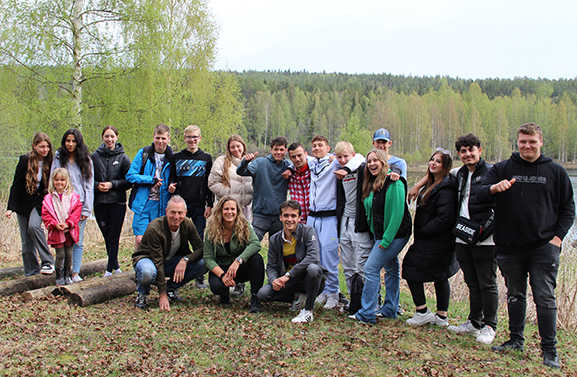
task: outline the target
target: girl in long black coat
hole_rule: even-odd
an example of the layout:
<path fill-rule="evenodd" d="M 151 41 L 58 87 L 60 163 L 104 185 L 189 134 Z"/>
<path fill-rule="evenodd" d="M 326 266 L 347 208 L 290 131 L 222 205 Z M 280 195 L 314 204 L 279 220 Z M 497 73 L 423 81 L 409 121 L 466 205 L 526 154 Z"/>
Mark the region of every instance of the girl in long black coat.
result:
<path fill-rule="evenodd" d="M 416 310 L 415 316 L 407 321 L 408 325 L 418 326 L 431 323 L 441 326 L 448 326 L 447 311 L 449 303 L 450 289 L 448 278 L 454 275 L 459 269 L 455 254 L 452 228 L 455 224 L 457 203 L 457 181 L 449 174 L 452 164 L 450 152 L 439 149 L 431 156 L 427 173 L 427 182 L 419 194 L 417 201 L 417 209 L 414 222 L 414 242 L 409 249 L 403 261 L 403 270 L 402 277 L 406 279 L 412 294 Z M 424 282 L 434 282 L 437 298 L 437 313 L 433 314 L 426 306 L 424 287 Z"/>

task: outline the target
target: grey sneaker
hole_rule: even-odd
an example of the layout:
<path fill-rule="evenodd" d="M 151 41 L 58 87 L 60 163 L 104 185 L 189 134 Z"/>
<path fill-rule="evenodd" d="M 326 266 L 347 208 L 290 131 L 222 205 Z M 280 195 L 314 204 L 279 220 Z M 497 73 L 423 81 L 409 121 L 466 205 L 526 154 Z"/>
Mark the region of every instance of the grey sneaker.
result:
<path fill-rule="evenodd" d="M 462 334 L 471 335 L 475 337 L 478 337 L 481 332 L 480 330 L 474 327 L 470 320 L 467 320 L 467 321 L 463 323 L 458 326 L 448 326 L 448 330 L 452 331 L 458 334 Z"/>
<path fill-rule="evenodd" d="M 146 309 L 148 299 L 146 294 L 142 293 L 138 293 L 137 296 L 134 306 L 141 309 Z"/>
<path fill-rule="evenodd" d="M 298 312 L 299 311 L 303 308 L 304 308 L 305 302 L 306 302 L 307 294 L 303 293 L 299 293 L 297 298 L 293 301 L 289 310 L 290 311 Z"/>
<path fill-rule="evenodd" d="M 329 294 L 326 301 L 325 305 L 322 307 L 325 309 L 331 309 L 335 308 L 338 304 L 339 300 L 338 294 L 334 293 L 336 294 Z"/>
<path fill-rule="evenodd" d="M 476 341 L 487 345 L 492 343 L 495 337 L 495 331 L 491 326 L 485 325 L 481 330 L 479 335 L 476 337 Z"/>
<path fill-rule="evenodd" d="M 328 294 L 324 293 L 322 293 L 316 298 L 315 303 L 315 304 L 320 306 L 324 306 L 328 298 Z"/>

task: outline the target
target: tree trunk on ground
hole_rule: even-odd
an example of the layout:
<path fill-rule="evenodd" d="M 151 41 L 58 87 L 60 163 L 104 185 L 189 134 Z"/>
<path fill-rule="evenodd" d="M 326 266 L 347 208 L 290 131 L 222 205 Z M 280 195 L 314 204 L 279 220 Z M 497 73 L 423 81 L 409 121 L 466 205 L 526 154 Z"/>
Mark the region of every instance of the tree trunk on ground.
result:
<path fill-rule="evenodd" d="M 0 269 L 0 279 L 22 275 L 24 275 L 24 270 L 22 266 L 18 266 L 20 267 L 12 267 L 4 268 Z"/>
<path fill-rule="evenodd" d="M 53 286 L 50 286 L 46 287 L 27 291 L 22 294 L 22 297 L 27 301 L 35 300 L 52 295 L 56 295 L 59 291 L 59 287 Z"/>
<path fill-rule="evenodd" d="M 84 307 L 100 303 L 112 299 L 128 295 L 134 293 L 136 290 L 136 284 L 133 280 L 127 279 L 110 279 L 109 284 L 101 286 L 97 286 L 82 290 L 76 293 L 72 293 L 68 298 L 68 304 Z"/>
<path fill-rule="evenodd" d="M 27 301 L 38 299 L 51 295 L 57 296 L 58 295 L 62 295 L 69 296 L 70 294 L 79 292 L 93 287 L 97 287 L 109 284 L 111 281 L 120 279 L 136 281 L 134 271 L 130 271 L 121 274 L 117 274 L 109 277 L 99 277 L 72 284 L 59 287 L 51 286 L 23 292 L 23 298 Z"/>
<path fill-rule="evenodd" d="M 5 296 L 45 287 L 51 285 L 55 285 L 55 274 L 47 275 L 40 274 L 32 276 L 1 282 L 0 283 L 0 296 Z M 101 272 L 105 270 L 107 266 L 107 259 L 101 259 L 96 261 L 86 263 L 81 267 L 80 274 L 82 276 L 93 274 L 97 272 Z"/>
<path fill-rule="evenodd" d="M 108 277 L 104 277 L 92 279 L 87 280 L 69 285 L 61 286 L 58 292 L 63 295 L 69 296 L 72 294 L 79 293 L 86 290 L 111 284 L 119 280 L 127 280 L 136 281 L 134 270 L 129 272 L 125 272 Z"/>

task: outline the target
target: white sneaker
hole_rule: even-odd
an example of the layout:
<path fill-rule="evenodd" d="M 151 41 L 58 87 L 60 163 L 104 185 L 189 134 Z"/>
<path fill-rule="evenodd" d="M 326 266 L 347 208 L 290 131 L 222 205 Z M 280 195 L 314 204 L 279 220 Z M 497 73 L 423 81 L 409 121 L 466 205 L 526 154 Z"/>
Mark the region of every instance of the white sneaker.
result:
<path fill-rule="evenodd" d="M 324 293 L 322 293 L 316 298 L 315 303 L 315 304 L 321 306 L 325 305 L 326 302 L 328 298 L 328 294 Z"/>
<path fill-rule="evenodd" d="M 292 323 L 303 323 L 312 322 L 313 320 L 313 312 L 305 309 L 302 309 L 296 317 L 291 320 Z"/>
<path fill-rule="evenodd" d="M 108 277 L 113 275 L 113 273 L 108 271 L 106 271 L 104 275 L 104 277 Z"/>
<path fill-rule="evenodd" d="M 45 265 L 41 267 L 40 273 L 43 274 L 49 275 L 53 273 L 54 273 L 54 266 L 52 265 Z"/>
<path fill-rule="evenodd" d="M 438 314 L 435 314 L 434 319 L 435 320 L 431 323 L 433 324 L 441 327 L 445 327 L 449 326 L 449 323 L 447 318 L 444 319 L 440 318 Z"/>
<path fill-rule="evenodd" d="M 83 279 L 77 274 L 76 274 L 72 276 L 71 280 L 73 283 L 83 281 Z"/>
<path fill-rule="evenodd" d="M 476 341 L 485 344 L 491 344 L 493 341 L 495 337 L 495 330 L 490 326 L 486 325 L 480 330 L 480 334 L 477 336 Z"/>
<path fill-rule="evenodd" d="M 428 308 L 427 312 L 423 314 L 421 313 L 415 312 L 415 315 L 411 318 L 406 321 L 407 324 L 411 326 L 420 326 L 431 323 L 435 323 L 436 317 L 436 315 L 432 313 Z"/>
<path fill-rule="evenodd" d="M 470 320 L 467 320 L 467 321 L 463 323 L 458 326 L 448 326 L 448 328 L 447 329 L 456 333 L 459 334 L 471 335 L 475 337 L 478 337 L 481 331 L 473 326 L 473 325 Z"/>
<path fill-rule="evenodd" d="M 297 298 L 293 301 L 289 310 L 290 311 L 297 312 L 304 308 L 305 303 L 307 298 L 307 294 L 303 293 L 299 293 Z"/>
<path fill-rule="evenodd" d="M 114 270 L 114 274 L 121 274 L 122 272 L 123 271 L 119 268 Z"/>
<path fill-rule="evenodd" d="M 338 293 L 334 293 L 336 294 L 329 294 L 326 301 L 325 305 L 322 307 L 325 309 L 332 309 L 336 307 L 338 305 L 339 299 Z"/>

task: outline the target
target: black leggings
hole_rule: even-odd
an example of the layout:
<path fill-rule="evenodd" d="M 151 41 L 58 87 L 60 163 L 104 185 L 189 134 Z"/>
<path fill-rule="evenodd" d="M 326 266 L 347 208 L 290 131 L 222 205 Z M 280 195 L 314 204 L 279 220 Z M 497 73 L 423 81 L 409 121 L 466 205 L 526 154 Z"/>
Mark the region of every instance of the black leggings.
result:
<path fill-rule="evenodd" d="M 119 269 L 118 258 L 119 242 L 126 211 L 126 204 L 100 204 L 95 206 L 94 207 L 94 213 L 99 227 L 103 235 L 105 241 L 108 258 L 107 272 L 111 272 L 115 269 Z"/>
<path fill-rule="evenodd" d="M 443 280 L 434 282 L 437 300 L 437 311 L 447 311 L 449 306 L 450 294 L 450 285 L 448 279 Z M 424 283 L 422 282 L 407 281 L 410 290 L 412 295 L 415 306 L 419 306 L 426 305 L 426 300 L 424 288 Z"/>
<path fill-rule="evenodd" d="M 265 272 L 264 271 L 264 264 L 262 256 L 257 253 L 251 257 L 239 267 L 236 273 L 235 283 L 250 281 L 252 294 L 256 295 L 263 285 Z M 221 296 L 226 296 L 229 292 L 229 287 L 226 287 L 219 277 L 210 272 L 209 277 L 209 283 L 211 291 L 215 294 Z M 230 266 L 229 265 L 219 266 L 226 272 Z"/>

